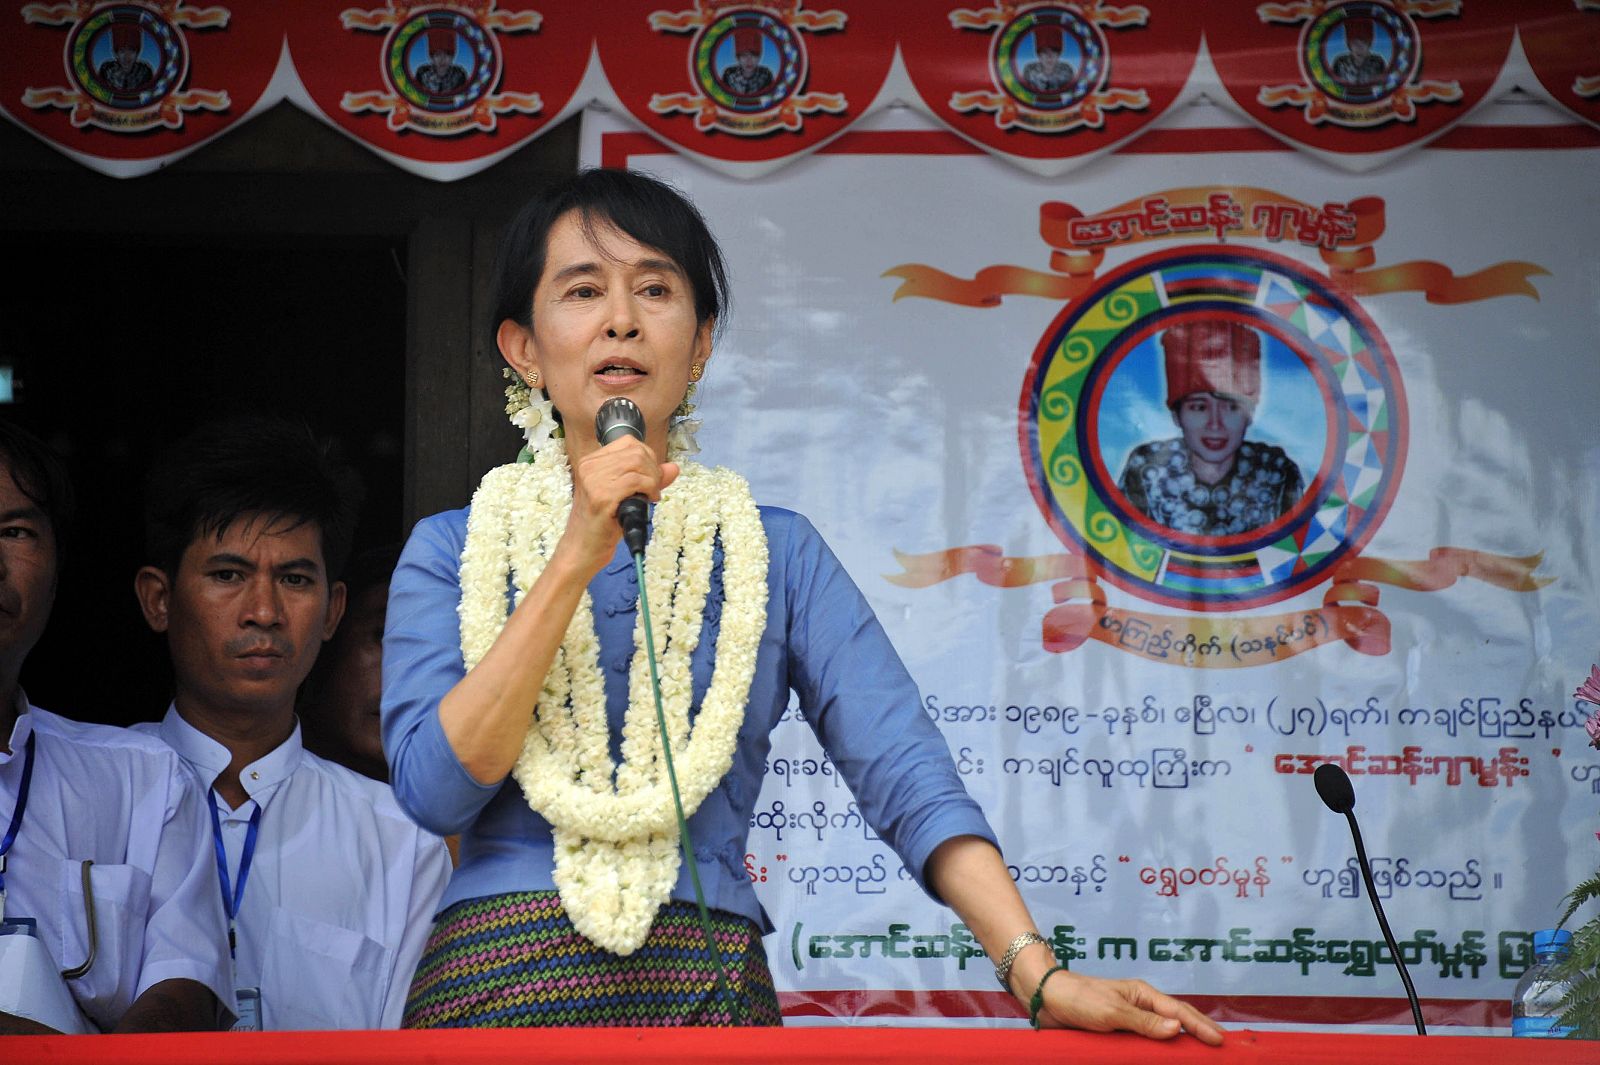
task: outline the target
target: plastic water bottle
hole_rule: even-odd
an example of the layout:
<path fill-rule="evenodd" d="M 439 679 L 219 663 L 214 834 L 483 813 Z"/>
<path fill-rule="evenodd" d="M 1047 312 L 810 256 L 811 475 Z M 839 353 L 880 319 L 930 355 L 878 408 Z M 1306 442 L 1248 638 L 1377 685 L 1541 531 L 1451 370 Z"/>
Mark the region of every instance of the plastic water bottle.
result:
<path fill-rule="evenodd" d="M 1571 983 L 1556 977 L 1554 969 L 1568 955 L 1572 933 L 1565 930 L 1548 929 L 1535 932 L 1533 937 L 1535 964 L 1527 970 L 1515 986 L 1512 999 L 1512 1036 L 1519 1037 L 1562 1038 L 1575 1029 L 1558 1024 L 1561 1011 L 1560 1002 L 1571 989 Z"/>

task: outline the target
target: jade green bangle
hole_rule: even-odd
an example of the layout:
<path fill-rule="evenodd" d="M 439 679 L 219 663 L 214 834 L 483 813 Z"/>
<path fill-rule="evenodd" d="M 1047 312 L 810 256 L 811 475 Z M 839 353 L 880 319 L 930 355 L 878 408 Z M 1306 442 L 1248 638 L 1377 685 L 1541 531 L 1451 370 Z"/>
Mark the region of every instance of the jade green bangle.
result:
<path fill-rule="evenodd" d="M 1049 969 L 1042 975 L 1029 1003 L 1029 1018 L 1031 1027 L 1036 1030 L 1039 1028 L 1038 1014 L 1043 1004 L 1043 996 L 1045 983 L 1054 974 L 1066 970 L 1067 966 L 1058 965 Z"/>

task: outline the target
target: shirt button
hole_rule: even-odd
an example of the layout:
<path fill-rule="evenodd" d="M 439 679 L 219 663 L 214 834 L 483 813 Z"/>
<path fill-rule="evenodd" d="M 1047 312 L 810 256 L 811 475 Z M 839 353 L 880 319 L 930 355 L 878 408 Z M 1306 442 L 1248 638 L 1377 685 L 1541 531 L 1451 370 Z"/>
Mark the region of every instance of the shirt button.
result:
<path fill-rule="evenodd" d="M 259 780 L 259 773 L 256 771 L 251 771 L 250 776 L 251 780 Z"/>

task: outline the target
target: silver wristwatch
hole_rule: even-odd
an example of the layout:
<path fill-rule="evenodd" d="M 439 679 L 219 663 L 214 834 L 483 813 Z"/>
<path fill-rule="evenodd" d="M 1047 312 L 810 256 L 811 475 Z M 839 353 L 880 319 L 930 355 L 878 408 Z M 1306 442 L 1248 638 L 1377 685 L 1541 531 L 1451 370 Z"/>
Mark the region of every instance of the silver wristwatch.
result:
<path fill-rule="evenodd" d="M 1013 939 L 995 967 L 995 975 L 1002 988 L 1009 992 L 1009 975 L 1016 957 L 1023 948 L 1036 943 L 1048 946 L 1048 941 L 1036 932 L 1029 931 L 1020 934 Z"/>

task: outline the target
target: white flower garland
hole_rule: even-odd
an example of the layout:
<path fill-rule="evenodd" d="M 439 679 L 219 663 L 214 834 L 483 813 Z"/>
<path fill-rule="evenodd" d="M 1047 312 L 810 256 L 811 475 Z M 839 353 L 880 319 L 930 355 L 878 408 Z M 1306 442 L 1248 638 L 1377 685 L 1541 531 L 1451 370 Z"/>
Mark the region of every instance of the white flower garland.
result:
<path fill-rule="evenodd" d="M 637 622 L 620 766 L 612 762 L 592 602 L 585 591 L 548 672 L 521 755 L 513 770 L 530 806 L 554 826 L 554 881 L 575 927 L 596 944 L 623 956 L 639 948 L 678 876 L 677 826 L 651 690 L 641 617 Z M 768 554 L 764 531 L 746 482 L 731 471 L 686 463 L 656 507 L 645 563 L 645 585 L 657 624 L 663 708 L 685 813 L 692 814 L 728 771 L 744 714 L 766 616 Z M 459 611 L 463 658 L 469 670 L 484 656 L 506 622 L 508 580 L 519 604 L 542 571 L 565 527 L 571 505 L 571 477 L 563 439 L 543 434 L 530 460 L 499 467 L 487 473 L 474 496 L 460 568 L 462 595 Z M 691 657 L 698 643 L 710 584 L 713 548 L 719 536 L 723 550 L 724 601 L 711 684 L 690 729 Z M 522 425 L 530 435 L 550 417 L 543 410 Z"/>

